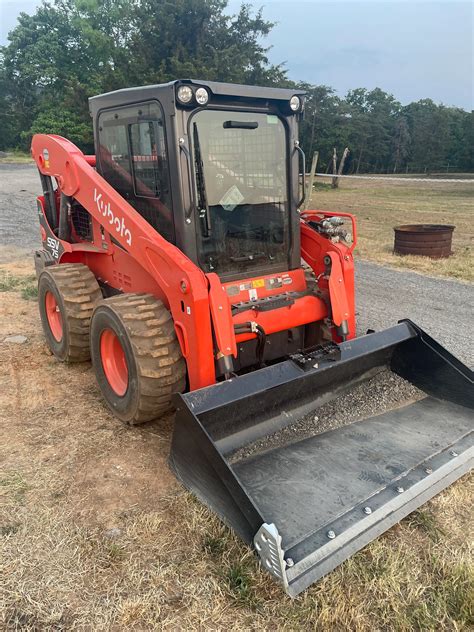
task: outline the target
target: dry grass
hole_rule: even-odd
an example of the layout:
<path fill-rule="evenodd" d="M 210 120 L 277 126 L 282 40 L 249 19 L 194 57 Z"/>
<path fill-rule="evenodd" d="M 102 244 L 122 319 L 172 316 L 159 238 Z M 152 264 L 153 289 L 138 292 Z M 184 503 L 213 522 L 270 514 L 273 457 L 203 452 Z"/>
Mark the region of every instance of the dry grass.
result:
<path fill-rule="evenodd" d="M 468 630 L 474 623 L 474 574 L 467 534 L 473 522 L 474 477 L 465 477 L 295 599 L 291 601 L 259 566 L 254 555 L 217 518 L 180 487 L 167 468 L 172 419 L 131 430 L 112 418 L 101 403 L 90 365 L 61 366 L 49 354 L 42 339 L 35 302 L 24 300 L 18 285 L 0 295 L 0 507 L 0 629 L 11 630 L 333 630 Z M 29 341 L 23 345 L 7 345 L 1 341 L 9 334 L 25 334 Z M 31 267 L 21 264 L 7 269 L 15 278 L 31 276 Z"/>
<path fill-rule="evenodd" d="M 18 151 L 12 151 L 10 152 L 2 152 L 7 155 L 0 155 L 0 164 L 34 164 L 34 161 L 30 153 Z"/>
<path fill-rule="evenodd" d="M 448 277 L 474 282 L 474 185 L 459 183 L 376 182 L 369 180 L 341 180 L 338 189 L 332 190 L 326 178 L 318 178 L 309 208 L 354 213 L 358 223 L 358 245 L 356 249 L 356 256 L 395 267 L 411 269 L 431 275 Z M 393 255 L 394 226 L 413 223 L 452 224 L 456 226 L 453 237 L 453 255 L 447 259 L 432 260 L 427 257 Z"/>

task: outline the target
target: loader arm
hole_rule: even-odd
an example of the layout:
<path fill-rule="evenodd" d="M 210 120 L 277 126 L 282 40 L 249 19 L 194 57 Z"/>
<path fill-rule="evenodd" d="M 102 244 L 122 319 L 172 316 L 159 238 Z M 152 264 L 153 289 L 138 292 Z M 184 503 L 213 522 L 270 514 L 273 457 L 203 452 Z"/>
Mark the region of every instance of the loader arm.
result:
<path fill-rule="evenodd" d="M 338 331 L 348 339 L 354 338 L 356 334 L 355 313 L 355 299 L 353 251 L 357 242 L 356 223 L 353 215 L 346 213 L 336 213 L 318 210 L 306 210 L 301 215 L 301 256 L 311 268 L 318 279 L 320 287 L 328 292 L 331 309 L 332 320 Z M 352 242 L 350 246 L 340 241 L 331 241 L 317 232 L 310 226 L 309 222 L 337 216 L 350 219 L 352 226 Z M 342 340 L 341 335 L 334 331 L 334 339 L 338 342 Z M 325 262 L 326 255 L 331 261 Z"/>
<path fill-rule="evenodd" d="M 175 246 L 162 237 L 115 189 L 98 174 L 81 151 L 70 141 L 55 135 L 35 135 L 32 142 L 32 153 L 41 174 L 56 178 L 61 192 L 76 199 L 90 214 L 95 222 L 106 230 L 136 262 L 154 278 L 171 310 L 183 354 L 187 362 L 190 388 L 194 389 L 215 383 L 214 353 L 213 349 L 209 300 L 209 284 L 204 273 Z M 110 248 L 100 256 L 114 256 L 113 242 Z M 224 355 L 229 355 L 230 351 L 224 350 Z"/>

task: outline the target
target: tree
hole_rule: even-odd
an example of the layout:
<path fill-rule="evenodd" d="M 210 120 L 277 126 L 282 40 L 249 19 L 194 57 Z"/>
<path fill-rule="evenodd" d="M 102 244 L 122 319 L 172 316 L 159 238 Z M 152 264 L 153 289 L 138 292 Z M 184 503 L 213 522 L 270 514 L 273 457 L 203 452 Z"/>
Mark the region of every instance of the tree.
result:
<path fill-rule="evenodd" d="M 18 135 L 18 128 L 15 119 L 12 100 L 8 90 L 8 83 L 5 76 L 5 72 L 2 67 L 1 56 L 0 59 L 0 150 L 6 149 L 14 145 L 14 142 Z"/>
<path fill-rule="evenodd" d="M 459 108 L 450 108 L 447 110 L 449 129 L 449 138 L 445 156 L 446 168 L 451 170 L 468 171 L 474 169 L 473 159 L 474 141 L 474 112 L 468 113 Z"/>
<path fill-rule="evenodd" d="M 407 120 L 404 116 L 399 116 L 395 122 L 394 131 L 392 142 L 393 166 L 393 173 L 396 173 L 404 165 L 409 154 L 411 140 Z"/>
<path fill-rule="evenodd" d="M 267 85 L 279 84 L 286 79 L 283 67 L 270 65 L 266 54 L 268 50 L 259 43 L 270 31 L 273 24 L 264 20 L 261 9 L 253 16 L 249 5 L 242 5 L 238 14 L 231 16 L 224 13 L 228 0 L 176 0 L 172 2 L 161 0 L 143 0 L 137 7 L 136 16 L 139 23 L 148 25 L 146 29 L 135 31 L 132 47 L 134 64 L 132 72 L 138 82 L 148 83 L 169 81 L 181 77 Z"/>
<path fill-rule="evenodd" d="M 394 97 L 379 89 L 356 88 L 341 99 L 330 86 L 291 82 L 282 65 L 271 65 L 263 41 L 274 25 L 264 19 L 262 11 L 253 12 L 249 5 L 243 4 L 234 16 L 226 12 L 227 0 L 44 0 L 33 15 L 20 14 L 17 25 L 10 33 L 8 45 L 0 49 L 0 149 L 15 146 L 29 147 L 32 133 L 53 132 L 67 136 L 87 152 L 92 150 L 92 128 L 88 110 L 88 97 L 124 87 L 164 82 L 179 78 L 190 78 L 284 87 L 297 87 L 306 90 L 305 115 L 299 130 L 302 145 L 310 160 L 314 149 L 320 152 L 320 170 L 328 167 L 334 147 L 351 149 L 345 170 L 353 172 L 398 171 L 406 167 L 418 171 L 444 169 L 473 170 L 473 115 L 458 108 L 449 108 L 426 99 L 402 107 Z"/>
<path fill-rule="evenodd" d="M 410 169 L 419 172 L 441 169 L 445 165 L 449 146 L 449 119 L 448 108 L 436 104 L 429 98 L 410 104 L 404 108 L 409 127 L 411 139 L 411 149 L 409 157 Z"/>
<path fill-rule="evenodd" d="M 351 90 L 347 95 L 346 99 L 349 109 L 351 123 L 349 137 L 349 146 L 352 152 L 356 157 L 356 171 L 379 171 L 386 170 L 391 160 L 391 140 L 394 136 L 396 120 L 402 105 L 391 95 L 377 88 L 371 91 L 364 89 Z"/>
<path fill-rule="evenodd" d="M 9 100 L 17 125 L 16 140 L 27 146 L 33 130 L 50 130 L 55 121 L 65 130 L 67 116 L 71 118 L 71 128 L 78 130 L 90 126 L 87 98 L 92 95 L 128 86 L 162 82 L 181 77 L 192 77 L 269 85 L 281 84 L 287 79 L 283 67 L 269 64 L 266 49 L 260 43 L 273 27 L 272 23 L 264 20 L 260 10 L 254 15 L 249 6 L 243 5 L 237 15 L 225 14 L 226 0 L 64 0 L 55 0 L 51 3 L 44 1 L 33 15 L 20 14 L 17 27 L 9 34 L 9 44 L 3 48 L 1 69 L 4 85 L 0 98 Z M 90 133 L 85 133 L 82 144 L 89 144 Z"/>
<path fill-rule="evenodd" d="M 347 146 L 348 130 L 347 107 L 344 101 L 337 97 L 333 89 L 325 85 L 315 86 L 300 82 L 297 87 L 306 91 L 305 104 L 305 115 L 300 127 L 300 134 L 303 149 L 310 159 L 316 148 L 320 153 L 319 165 L 321 170 L 327 168 L 332 156 L 333 146 Z"/>

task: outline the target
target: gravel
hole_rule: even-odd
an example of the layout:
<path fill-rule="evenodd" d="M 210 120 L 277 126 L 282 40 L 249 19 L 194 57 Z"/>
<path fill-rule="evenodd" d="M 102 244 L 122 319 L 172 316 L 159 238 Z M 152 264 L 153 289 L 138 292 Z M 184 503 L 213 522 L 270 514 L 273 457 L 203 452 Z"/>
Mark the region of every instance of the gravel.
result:
<path fill-rule="evenodd" d="M 29 165 L 20 165 L 0 164 L 0 263 L 4 263 L 30 255 L 41 245 L 36 205 L 36 197 L 42 193 L 40 181 L 36 167 Z"/>
<path fill-rule="evenodd" d="M 287 445 L 311 436 L 337 428 L 370 417 L 415 401 L 425 397 L 424 393 L 402 378 L 388 370 L 383 370 L 373 377 L 317 409 L 297 422 L 273 434 L 269 435 L 242 448 L 231 455 L 230 460 L 235 462 L 256 454 L 264 452 L 283 445 Z"/>
<path fill-rule="evenodd" d="M 408 318 L 420 326 L 431 336 L 468 366 L 474 368 L 474 338 L 473 333 L 474 295 L 474 284 L 432 277 L 411 271 L 397 270 L 365 261 L 357 261 L 356 266 L 356 283 L 357 327 L 359 335 L 364 334 L 368 329 L 381 330 L 394 325 L 398 320 Z"/>
<path fill-rule="evenodd" d="M 13 335 L 5 338 L 3 342 L 6 343 L 18 344 L 22 344 L 26 343 L 28 340 L 27 336 L 21 335 Z"/>

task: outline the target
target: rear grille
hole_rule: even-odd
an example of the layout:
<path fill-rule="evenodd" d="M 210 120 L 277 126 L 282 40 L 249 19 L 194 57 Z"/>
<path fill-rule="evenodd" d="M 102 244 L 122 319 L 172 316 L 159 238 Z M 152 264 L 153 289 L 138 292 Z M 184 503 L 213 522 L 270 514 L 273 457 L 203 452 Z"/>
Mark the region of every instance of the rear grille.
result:
<path fill-rule="evenodd" d="M 84 240 L 92 241 L 92 227 L 90 215 L 82 205 L 74 201 L 71 208 L 71 217 L 73 226 L 77 236 Z"/>

